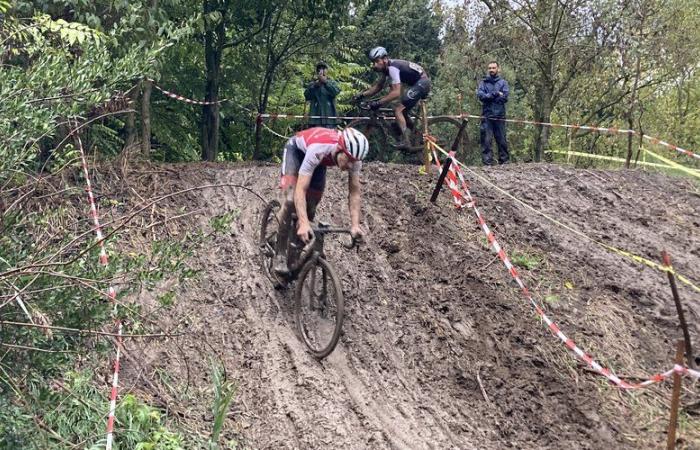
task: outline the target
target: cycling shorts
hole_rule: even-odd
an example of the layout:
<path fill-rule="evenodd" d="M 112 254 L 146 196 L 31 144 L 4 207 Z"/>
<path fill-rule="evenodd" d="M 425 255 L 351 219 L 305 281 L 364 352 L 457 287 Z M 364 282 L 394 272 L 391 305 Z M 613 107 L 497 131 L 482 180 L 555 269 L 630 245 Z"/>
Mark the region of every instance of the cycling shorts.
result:
<path fill-rule="evenodd" d="M 297 147 L 293 137 L 286 144 L 284 150 L 281 168 L 281 175 L 280 188 L 285 189 L 296 184 L 298 179 L 298 174 L 304 160 L 305 153 Z M 318 200 L 322 197 L 325 188 L 327 167 L 320 164 L 313 171 L 309 188 L 307 192 L 307 198 Z"/>
<path fill-rule="evenodd" d="M 408 88 L 402 97 L 401 102 L 405 107 L 408 110 L 412 109 L 418 102 L 419 100 L 427 98 L 431 88 L 431 83 L 429 78 L 424 77 L 419 80 L 412 86 Z"/>

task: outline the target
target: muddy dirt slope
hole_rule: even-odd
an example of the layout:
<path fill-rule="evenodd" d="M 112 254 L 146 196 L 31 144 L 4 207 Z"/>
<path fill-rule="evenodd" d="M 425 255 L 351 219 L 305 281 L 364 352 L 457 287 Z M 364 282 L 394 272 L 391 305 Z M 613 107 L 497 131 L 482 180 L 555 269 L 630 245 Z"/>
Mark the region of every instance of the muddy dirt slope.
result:
<path fill-rule="evenodd" d="M 214 235 L 189 263 L 202 275 L 180 286 L 174 306 L 158 315 L 163 328 L 186 319 L 188 335 L 164 342 L 128 343 L 122 383 L 163 406 L 188 430 L 206 435 L 211 426 L 211 363 L 219 360 L 239 387 L 223 433 L 247 449 L 348 449 L 657 448 L 665 442 L 666 406 L 670 386 L 656 387 L 641 393 L 623 394 L 581 366 L 541 324 L 495 255 L 489 250 L 470 210 L 456 211 L 445 192 L 434 206 L 428 200 L 435 179 L 419 175 L 416 166 L 368 164 L 363 171 L 363 222 L 368 231 L 367 244 L 357 252 L 346 252 L 337 242 L 327 241 L 329 258 L 343 278 L 347 314 L 342 338 L 335 352 L 320 363 L 309 355 L 294 333 L 291 291 L 275 291 L 260 269 L 256 241 L 261 201 L 243 189 L 231 187 L 211 188 L 168 200 L 159 207 L 176 215 L 185 210 L 198 212 L 170 224 L 175 234 L 209 227 L 211 216 L 236 212 L 231 231 Z M 665 275 L 620 258 L 524 208 L 472 175 L 468 175 L 479 207 L 538 300 L 571 338 L 621 375 L 636 377 L 670 368 L 677 322 Z M 550 165 L 515 165 L 477 173 L 551 216 L 597 239 L 656 261 L 662 248 L 670 251 L 678 270 L 692 280 L 700 281 L 700 198 L 697 184 L 652 173 L 589 171 Z M 276 195 L 276 166 L 193 165 L 163 167 L 148 186 L 174 190 L 206 184 L 240 183 L 269 199 Z M 330 170 L 328 192 L 319 211 L 320 218 L 336 224 L 348 224 L 345 177 Z M 699 339 L 700 298 L 691 288 L 681 287 L 695 339 Z M 698 448 L 698 418 L 689 410 L 680 434 L 687 448 Z M 684 404 L 698 402 L 698 386 L 685 389 Z M 154 295 L 145 292 L 134 301 L 153 307 Z"/>

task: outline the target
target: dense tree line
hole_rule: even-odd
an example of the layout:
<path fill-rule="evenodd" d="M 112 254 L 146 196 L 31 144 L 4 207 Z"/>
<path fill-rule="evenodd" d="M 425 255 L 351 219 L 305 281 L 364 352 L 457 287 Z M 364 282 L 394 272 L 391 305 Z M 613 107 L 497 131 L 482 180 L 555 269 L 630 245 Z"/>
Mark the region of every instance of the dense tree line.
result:
<path fill-rule="evenodd" d="M 135 111 L 101 120 L 90 128 L 90 143 L 111 154 L 140 141 L 143 155 L 160 161 L 262 159 L 273 156 L 280 142 L 255 125 L 255 112 L 304 112 L 301 84 L 310 78 L 314 63 L 321 58 L 331 65 L 331 75 L 342 82 L 341 109 L 348 110 L 348 98 L 372 79 L 364 54 L 370 46 L 383 45 L 396 57 L 417 61 L 428 69 L 436 85 L 429 108 L 436 113 L 480 110 L 473 93 L 488 60 L 497 59 L 515 90 L 509 105 L 510 115 L 548 122 L 553 120 L 616 126 L 647 131 L 692 148 L 697 144 L 698 117 L 691 106 L 698 95 L 698 13 L 689 0 L 526 0 L 406 1 L 282 1 L 212 0 L 189 2 L 182 0 L 153 0 L 131 2 L 19 1 L 5 7 L 2 26 L 3 96 L 1 127 L 14 139 L 7 150 L 11 161 L 31 159 L 32 154 L 46 154 L 67 129 L 58 125 L 71 115 L 87 118 L 90 112 L 116 94 L 126 95 Z M 551 142 L 550 128 L 525 129 L 510 127 L 517 158 L 541 160 L 547 147 L 562 144 L 562 135 Z M 203 107 L 177 103 L 154 93 L 146 76 L 186 96 L 215 103 Z M 572 138 L 589 150 L 596 150 L 600 136 L 576 132 Z M 18 136 L 11 120 L 31 103 L 23 132 Z M 75 94 L 94 88 L 90 95 L 41 101 L 58 93 Z M 292 132 L 300 123 L 274 123 L 281 132 Z M 91 68 L 77 80 L 72 72 L 82 64 Z"/>

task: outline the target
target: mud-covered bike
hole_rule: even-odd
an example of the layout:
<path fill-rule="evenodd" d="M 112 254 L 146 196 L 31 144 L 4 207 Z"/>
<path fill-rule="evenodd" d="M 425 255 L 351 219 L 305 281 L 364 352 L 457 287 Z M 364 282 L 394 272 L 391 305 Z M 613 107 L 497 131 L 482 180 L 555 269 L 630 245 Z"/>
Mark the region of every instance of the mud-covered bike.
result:
<path fill-rule="evenodd" d="M 275 200 L 266 205 L 261 217 L 259 243 L 264 273 L 277 288 L 286 288 L 296 280 L 294 296 L 295 323 L 299 335 L 312 355 L 318 358 L 325 358 L 335 349 L 341 333 L 344 316 L 344 299 L 341 281 L 332 265 L 327 261 L 324 251 L 324 237 L 333 234 L 350 234 L 350 229 L 334 228 L 322 223 L 312 227 L 312 237 L 308 243 L 302 242 L 296 234 L 297 221 L 296 214 L 292 213 L 287 251 L 287 260 L 289 275 L 284 276 L 276 273 L 273 267 L 277 238 L 280 224 L 277 217 L 281 204 Z M 351 241 L 342 245 L 348 249 L 356 248 L 362 241 L 351 237 Z"/>
<path fill-rule="evenodd" d="M 438 145 L 456 152 L 459 155 L 465 155 L 470 142 L 466 130 L 467 122 L 466 118 L 461 120 L 451 117 L 425 117 L 423 105 L 419 103 L 418 108 L 420 112 L 417 117 L 412 117 L 407 122 L 410 133 L 410 145 L 406 147 L 399 145 L 401 134 L 396 120 L 391 117 L 395 114 L 392 108 L 380 108 L 373 111 L 369 106 L 369 102 L 362 101 L 355 104 L 359 114 L 366 116 L 351 121 L 348 126 L 353 127 L 364 133 L 370 142 L 370 151 L 368 158 L 373 160 L 392 161 L 395 151 L 404 156 L 404 159 L 416 158 L 424 149 L 424 142 L 423 138 L 424 124 L 427 120 L 428 129 L 432 136 L 436 137 Z"/>

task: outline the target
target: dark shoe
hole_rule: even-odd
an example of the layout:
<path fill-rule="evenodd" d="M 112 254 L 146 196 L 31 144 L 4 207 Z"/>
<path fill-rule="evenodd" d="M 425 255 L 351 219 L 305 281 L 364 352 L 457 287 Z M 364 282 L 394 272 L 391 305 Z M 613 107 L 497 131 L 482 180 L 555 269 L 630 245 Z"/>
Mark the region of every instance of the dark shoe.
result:
<path fill-rule="evenodd" d="M 397 146 L 398 148 L 405 149 L 409 149 L 411 146 L 410 133 L 411 132 L 407 129 L 402 132 L 401 139 Z"/>
<path fill-rule="evenodd" d="M 273 268 L 274 272 L 280 275 L 288 275 L 290 272 L 287 264 L 287 260 L 286 255 L 282 254 L 278 254 L 274 256 L 273 264 Z"/>

